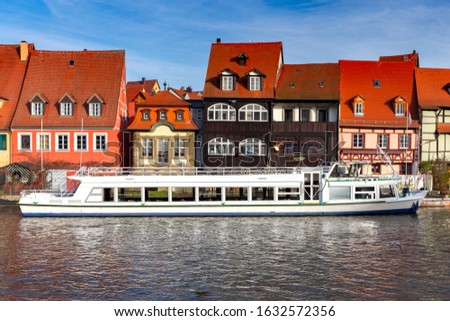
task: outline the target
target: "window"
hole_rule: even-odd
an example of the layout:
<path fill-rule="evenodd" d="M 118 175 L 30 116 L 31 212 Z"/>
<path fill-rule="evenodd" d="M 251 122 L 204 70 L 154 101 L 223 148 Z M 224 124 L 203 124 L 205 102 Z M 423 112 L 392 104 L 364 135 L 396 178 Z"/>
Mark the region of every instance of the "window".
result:
<path fill-rule="evenodd" d="M 44 106 L 43 102 L 32 102 L 31 105 L 31 114 L 35 116 L 42 116 L 44 113 Z"/>
<path fill-rule="evenodd" d="M 355 199 L 375 199 L 375 187 L 373 186 L 366 186 L 362 187 L 355 187 L 355 194 L 354 192 Z"/>
<path fill-rule="evenodd" d="M 287 122 L 292 122 L 293 120 L 293 110 L 291 109 L 285 109 L 284 112 L 284 121 Z"/>
<path fill-rule="evenodd" d="M 105 134 L 94 134 L 94 151 L 106 151 L 107 149 L 107 135 Z"/>
<path fill-rule="evenodd" d="M 364 144 L 364 135 L 362 134 L 354 134 L 353 137 L 353 148 L 363 148 Z"/>
<path fill-rule="evenodd" d="M 241 155 L 258 156 L 262 156 L 266 154 L 266 145 L 262 140 L 255 138 L 250 138 L 242 141 L 239 145 L 240 153 Z"/>
<path fill-rule="evenodd" d="M 391 198 L 396 196 L 395 190 L 395 186 L 389 185 L 381 185 L 379 188 L 380 198 Z"/>
<path fill-rule="evenodd" d="M 355 105 L 355 115 L 364 115 L 364 104 L 361 102 L 357 102 Z"/>
<path fill-rule="evenodd" d="M 175 142 L 174 155 L 176 157 L 183 158 L 186 156 L 186 152 L 187 140 L 179 138 L 175 138 Z"/>
<path fill-rule="evenodd" d="M 400 148 L 402 149 L 406 149 L 410 148 L 410 134 L 401 134 L 400 137 Z"/>
<path fill-rule="evenodd" d="M 158 139 L 158 162 L 162 164 L 167 164 L 169 160 L 169 139 L 167 138 L 162 138 Z"/>
<path fill-rule="evenodd" d="M 7 149 L 7 135 L 5 134 L 0 134 L 0 151 L 6 151 Z"/>
<path fill-rule="evenodd" d="M 87 134 L 83 134 L 79 133 L 81 134 L 75 134 L 75 148 L 73 148 L 77 151 L 87 151 L 88 149 L 88 136 Z"/>
<path fill-rule="evenodd" d="M 328 120 L 328 114 L 326 109 L 319 109 L 318 112 L 318 117 L 317 121 L 320 122 L 327 122 Z"/>
<path fill-rule="evenodd" d="M 56 144 L 55 149 L 58 151 L 68 151 L 69 149 L 69 134 L 56 134 Z"/>
<path fill-rule="evenodd" d="M 250 76 L 249 79 L 249 89 L 252 91 L 260 91 L 261 89 L 261 77 L 259 76 Z"/>
<path fill-rule="evenodd" d="M 310 109 L 301 109 L 301 121 L 304 122 L 310 122 Z"/>
<path fill-rule="evenodd" d="M 216 138 L 208 142 L 208 155 L 234 155 L 234 143 L 227 139 L 223 138 Z"/>
<path fill-rule="evenodd" d="M 50 149 L 50 134 L 44 133 L 41 133 L 37 134 L 37 150 L 42 151 L 49 151 Z"/>
<path fill-rule="evenodd" d="M 167 111 L 163 110 L 159 111 L 159 120 L 167 120 Z"/>
<path fill-rule="evenodd" d="M 298 143 L 294 142 L 291 142 L 287 141 L 289 142 L 284 142 L 283 147 L 284 155 L 286 156 L 291 155 L 298 153 Z"/>
<path fill-rule="evenodd" d="M 196 115 L 197 115 L 196 117 L 198 121 L 199 119 L 199 121 L 203 119 L 203 111 L 199 109 L 198 109 Z"/>
<path fill-rule="evenodd" d="M 225 104 L 215 104 L 208 108 L 208 120 L 213 121 L 235 121 L 236 119 L 236 112 L 235 108 L 229 105 Z"/>
<path fill-rule="evenodd" d="M 72 116 L 73 114 L 73 103 L 69 102 L 61 102 L 60 105 L 60 115 L 63 116 Z"/>
<path fill-rule="evenodd" d="M 18 150 L 23 151 L 31 151 L 32 149 L 32 139 L 31 134 L 27 134 L 29 133 L 25 134 L 18 134 Z"/>
<path fill-rule="evenodd" d="M 102 112 L 101 103 L 97 102 L 93 102 L 89 103 L 89 116 L 101 116 L 102 114 Z"/>
<path fill-rule="evenodd" d="M 230 91 L 234 89 L 234 76 L 225 76 L 225 75 L 221 77 L 221 89 L 224 91 Z"/>
<path fill-rule="evenodd" d="M 324 150 L 323 145 L 318 142 L 312 141 L 311 141 L 304 143 L 302 146 L 302 154 L 307 155 L 316 155 L 323 152 Z"/>
<path fill-rule="evenodd" d="M 182 111 L 177 111 L 176 114 L 176 121 L 184 121 L 184 112 Z"/>
<path fill-rule="evenodd" d="M 145 121 L 149 121 L 150 119 L 150 112 L 149 110 L 146 110 L 142 111 L 142 120 Z"/>
<path fill-rule="evenodd" d="M 395 115 L 398 116 L 405 116 L 405 102 L 401 101 L 399 101 L 395 103 Z"/>
<path fill-rule="evenodd" d="M 267 122 L 268 120 L 268 113 L 267 109 L 260 105 L 254 104 L 249 104 L 239 109 L 239 121 L 246 121 L 263 122 Z"/>
<path fill-rule="evenodd" d="M 380 147 L 381 148 L 388 148 L 388 143 L 389 135 L 387 134 L 380 134 L 378 137 L 378 144 Z"/>
<path fill-rule="evenodd" d="M 142 145 L 141 152 L 141 156 L 144 157 L 148 157 L 153 158 L 153 138 L 142 138 L 141 141 L 141 147 Z"/>
<path fill-rule="evenodd" d="M 373 87 L 376 88 L 381 88 L 381 84 L 380 80 L 376 79 L 374 79 L 373 82 Z"/>

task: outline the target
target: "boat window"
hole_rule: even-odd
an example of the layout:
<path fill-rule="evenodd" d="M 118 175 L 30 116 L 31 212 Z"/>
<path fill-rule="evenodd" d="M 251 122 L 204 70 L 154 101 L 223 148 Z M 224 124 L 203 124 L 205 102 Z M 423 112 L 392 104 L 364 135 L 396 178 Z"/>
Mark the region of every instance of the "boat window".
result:
<path fill-rule="evenodd" d="M 351 190 L 350 186 L 332 186 L 334 187 L 330 187 L 330 200 L 347 200 L 351 199 Z"/>
<path fill-rule="evenodd" d="M 247 187 L 226 187 L 225 190 L 226 200 L 248 200 L 248 191 Z"/>
<path fill-rule="evenodd" d="M 291 187 L 287 188 L 283 187 L 284 188 L 279 188 L 278 193 L 278 200 L 300 200 L 300 189 L 297 187 Z"/>
<path fill-rule="evenodd" d="M 267 200 L 271 201 L 274 200 L 274 190 L 273 188 L 261 187 L 255 187 L 253 188 L 252 189 L 252 200 Z"/>
<path fill-rule="evenodd" d="M 103 188 L 93 188 L 90 193 L 86 200 L 86 202 L 101 202 L 104 200 L 103 195 Z"/>
<path fill-rule="evenodd" d="M 375 199 L 375 187 L 373 186 L 365 186 L 361 187 L 355 187 L 355 199 Z"/>
<path fill-rule="evenodd" d="M 395 197 L 395 187 L 391 185 L 382 185 L 379 187 L 380 191 L 380 198 L 388 198 Z"/>
<path fill-rule="evenodd" d="M 118 190 L 118 201 L 121 202 L 141 202 L 141 188 L 137 187 L 119 187 Z"/>
<path fill-rule="evenodd" d="M 199 190 L 199 200 L 202 201 L 221 201 L 221 187 L 200 187 Z"/>
<path fill-rule="evenodd" d="M 195 199 L 195 188 L 193 187 L 172 187 L 172 201 L 176 202 L 179 201 L 194 201 Z"/>
<path fill-rule="evenodd" d="M 168 200 L 168 188 L 166 187 L 146 187 L 145 190 L 145 200 L 146 202 L 150 201 L 154 201 L 159 202 L 163 201 L 167 202 Z"/>

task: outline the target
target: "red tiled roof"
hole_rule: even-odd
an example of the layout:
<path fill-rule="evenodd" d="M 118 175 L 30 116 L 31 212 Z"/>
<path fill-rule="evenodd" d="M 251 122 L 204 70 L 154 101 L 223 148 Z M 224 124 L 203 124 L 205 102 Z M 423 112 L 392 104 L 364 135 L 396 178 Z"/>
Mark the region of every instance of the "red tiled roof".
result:
<path fill-rule="evenodd" d="M 27 63 L 27 61 L 20 61 L 20 45 L 0 45 L 0 99 L 4 100 L 2 107 L 0 110 L 0 130 L 4 130 L 9 129 L 12 118 L 14 114 L 19 97 L 21 88 L 25 74 Z M 27 44 L 29 54 L 34 48 L 34 44 Z"/>
<path fill-rule="evenodd" d="M 336 63 L 328 63 L 324 64 L 284 64 L 279 81 L 277 85 L 276 98 L 281 99 L 320 100 L 339 100 L 339 65 Z"/>
<path fill-rule="evenodd" d="M 415 63 L 416 67 L 419 67 L 419 54 L 414 50 L 412 53 L 408 54 L 397 55 L 389 56 L 380 56 L 379 61 L 384 62 L 399 62 L 403 61 L 404 62 L 408 61 L 412 61 Z"/>
<path fill-rule="evenodd" d="M 126 86 L 127 88 L 127 101 L 129 102 L 136 98 L 139 92 L 143 93 L 147 93 L 148 95 L 152 95 L 155 87 L 160 88 L 159 85 L 158 81 L 155 79 L 150 80 L 146 80 L 144 77 L 141 81 L 132 81 L 128 82 Z"/>
<path fill-rule="evenodd" d="M 179 89 L 171 88 L 168 90 L 171 90 L 181 98 L 185 100 L 201 100 L 203 99 L 203 95 L 202 91 L 195 91 L 183 89 Z"/>
<path fill-rule="evenodd" d="M 158 111 L 162 109 L 167 109 L 167 121 L 159 122 L 160 123 L 169 123 L 176 130 L 191 130 L 193 131 L 198 129 L 197 127 L 191 118 L 189 108 L 192 105 L 167 91 L 161 91 L 156 94 L 143 101 L 137 105 L 137 109 L 136 116 L 133 121 L 128 127 L 129 130 L 150 130 L 152 126 L 158 123 L 158 116 Z M 150 120 L 142 120 L 142 110 L 150 110 Z M 176 111 L 184 111 L 184 121 L 176 121 Z"/>
<path fill-rule="evenodd" d="M 423 109 L 437 109 L 440 107 L 450 107 L 450 94 L 447 89 L 450 85 L 450 69 L 420 68 L 416 68 L 415 74 L 419 105 Z"/>
<path fill-rule="evenodd" d="M 236 97 L 243 98 L 273 98 L 279 69 L 283 61 L 281 42 L 264 42 L 262 43 L 213 43 L 211 48 L 204 89 L 203 93 L 205 98 L 212 97 L 221 97 L 232 98 Z M 237 82 L 235 90 L 227 91 L 220 90 L 220 82 L 219 73 L 227 69 L 235 73 L 239 78 Z M 246 74 L 255 68 L 266 76 L 262 81 L 262 91 L 250 91 L 247 87 L 247 79 Z M 239 65 L 236 58 L 243 53 L 248 57 L 246 65 Z"/>
<path fill-rule="evenodd" d="M 405 99 L 410 112 L 412 122 L 407 124 L 411 127 L 417 127 L 419 117 L 417 101 L 414 85 L 414 62 L 388 62 L 366 61 L 340 61 L 341 77 L 341 88 L 340 86 L 341 97 L 340 124 L 351 126 L 384 127 L 392 127 L 405 128 L 407 121 L 407 117 L 396 117 L 393 103 L 394 99 L 400 96 Z M 365 98 L 364 116 L 355 116 L 353 109 L 352 100 L 357 96 L 361 96 Z M 374 85 L 374 81 L 379 83 L 379 87 Z"/>
<path fill-rule="evenodd" d="M 40 127 L 42 117 L 30 115 L 29 102 L 36 94 L 43 94 L 48 100 L 45 110 L 43 121 L 45 127 L 79 127 L 83 118 L 85 127 L 112 127 L 116 125 L 119 102 L 121 91 L 121 83 L 124 78 L 125 69 L 125 54 L 124 50 L 104 51 L 42 51 L 38 50 L 31 53 L 29 64 L 21 96 L 16 113 L 12 122 L 12 127 Z M 95 94 L 103 98 L 102 117 L 89 117 L 86 102 Z M 58 101 L 66 94 L 70 94 L 76 101 L 74 108 L 73 116 L 60 116 Z"/>

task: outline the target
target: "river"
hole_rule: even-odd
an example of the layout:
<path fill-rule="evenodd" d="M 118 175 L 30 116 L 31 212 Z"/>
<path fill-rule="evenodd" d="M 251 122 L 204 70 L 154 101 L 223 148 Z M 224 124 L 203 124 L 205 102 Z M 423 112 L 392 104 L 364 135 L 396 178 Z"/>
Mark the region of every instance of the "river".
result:
<path fill-rule="evenodd" d="M 0 300 L 257 300 L 450 300 L 450 209 L 421 208 L 416 215 L 336 216 L 320 217 L 252 217 L 126 218 L 22 218 L 18 207 L 0 206 Z"/>

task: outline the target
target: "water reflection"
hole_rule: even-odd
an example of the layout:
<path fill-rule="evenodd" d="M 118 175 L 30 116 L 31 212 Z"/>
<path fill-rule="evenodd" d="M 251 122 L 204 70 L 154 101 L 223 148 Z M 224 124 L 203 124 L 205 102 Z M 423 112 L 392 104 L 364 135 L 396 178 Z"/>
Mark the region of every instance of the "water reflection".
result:
<path fill-rule="evenodd" d="M 237 218 L 21 218 L 16 209 L 3 208 L 0 217 L 0 299 L 13 300 L 43 299 L 48 300 L 398 300 L 449 299 L 449 212 L 441 210 L 420 210 L 419 215 L 380 216 Z M 389 244 L 394 241 L 400 242 L 404 248 L 404 253 Z"/>

